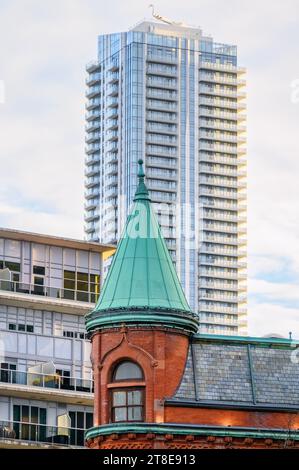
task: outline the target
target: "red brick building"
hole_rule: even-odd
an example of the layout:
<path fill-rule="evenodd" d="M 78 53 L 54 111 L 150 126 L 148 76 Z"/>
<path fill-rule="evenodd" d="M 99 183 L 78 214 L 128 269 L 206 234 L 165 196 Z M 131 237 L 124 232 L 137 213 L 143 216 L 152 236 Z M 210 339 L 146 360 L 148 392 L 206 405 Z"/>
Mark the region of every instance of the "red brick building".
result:
<path fill-rule="evenodd" d="M 92 341 L 92 359 L 95 384 L 94 427 L 86 432 L 87 447 L 100 449 L 139 448 L 151 449 L 238 448 L 299 448 L 299 367 L 296 358 L 296 344 L 284 339 L 197 335 L 198 319 L 189 308 L 151 206 L 142 167 L 140 163 L 139 183 L 134 200 L 135 204 L 129 217 L 96 308 L 86 318 L 86 326 Z"/>

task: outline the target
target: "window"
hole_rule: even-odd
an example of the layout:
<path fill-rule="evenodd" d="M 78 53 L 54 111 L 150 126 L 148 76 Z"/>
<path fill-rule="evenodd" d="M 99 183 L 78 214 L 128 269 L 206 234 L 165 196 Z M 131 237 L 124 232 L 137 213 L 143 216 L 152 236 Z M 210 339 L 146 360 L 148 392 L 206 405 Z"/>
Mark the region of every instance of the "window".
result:
<path fill-rule="evenodd" d="M 47 437 L 46 436 L 47 409 L 24 405 L 13 405 L 13 426 L 17 439 L 27 440 L 34 441 L 42 442 L 46 442 Z"/>
<path fill-rule="evenodd" d="M 45 274 L 45 267 L 39 266 L 33 266 L 33 274 L 40 275 L 44 276 Z"/>
<path fill-rule="evenodd" d="M 93 425 L 93 413 L 74 411 L 70 411 L 69 414 L 71 421 L 70 444 L 78 446 L 84 446 L 85 439 L 84 438 L 85 430 L 91 428 Z"/>
<path fill-rule="evenodd" d="M 68 299 L 76 300 L 86 302 L 91 302 L 95 303 L 99 297 L 100 291 L 100 277 L 99 275 L 84 273 L 83 272 L 64 270 L 64 297 Z"/>
<path fill-rule="evenodd" d="M 63 332 L 63 336 L 69 338 L 75 338 L 84 340 L 87 339 L 87 335 L 86 333 L 82 333 L 73 331 L 64 330 Z"/>
<path fill-rule="evenodd" d="M 144 421 L 144 390 L 143 383 L 144 377 L 142 369 L 135 363 L 128 361 L 124 361 L 116 366 L 112 374 L 111 395 L 111 422 L 137 422 Z M 127 386 L 126 382 L 131 382 L 130 386 Z"/>
<path fill-rule="evenodd" d="M 117 366 L 114 372 L 113 382 L 114 381 L 132 380 L 136 379 L 141 380 L 143 379 L 143 373 L 140 367 L 136 364 L 135 363 L 126 361 L 127 362 L 123 362 Z"/>

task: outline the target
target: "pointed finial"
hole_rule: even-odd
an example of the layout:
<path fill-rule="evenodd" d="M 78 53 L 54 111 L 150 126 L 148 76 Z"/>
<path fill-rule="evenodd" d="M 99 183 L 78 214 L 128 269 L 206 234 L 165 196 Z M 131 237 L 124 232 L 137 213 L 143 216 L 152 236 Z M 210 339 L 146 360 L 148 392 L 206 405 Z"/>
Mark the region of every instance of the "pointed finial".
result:
<path fill-rule="evenodd" d="M 138 186 L 135 195 L 134 201 L 138 199 L 140 200 L 141 199 L 150 200 L 148 191 L 146 186 L 144 182 L 145 174 L 143 164 L 144 163 L 142 159 L 138 159 L 138 171 L 137 175 L 138 179 Z"/>
<path fill-rule="evenodd" d="M 145 176 L 143 165 L 143 161 L 144 160 L 140 159 L 138 161 L 138 173 L 137 175 L 140 181 L 140 178 L 144 178 Z"/>

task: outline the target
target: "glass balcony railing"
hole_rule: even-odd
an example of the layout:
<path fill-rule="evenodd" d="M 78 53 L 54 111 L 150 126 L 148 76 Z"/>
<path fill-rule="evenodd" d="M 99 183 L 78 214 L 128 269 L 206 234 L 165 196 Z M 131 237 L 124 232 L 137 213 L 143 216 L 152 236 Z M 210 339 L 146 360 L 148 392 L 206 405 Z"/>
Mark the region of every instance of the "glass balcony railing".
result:
<path fill-rule="evenodd" d="M 85 429 L 75 428 L 69 428 L 58 426 L 49 426 L 44 424 L 14 421 L 0 421 L 0 442 L 5 439 L 22 441 L 34 443 L 40 443 L 84 447 L 84 439 Z"/>
<path fill-rule="evenodd" d="M 13 293 L 34 295 L 44 297 L 49 297 L 59 299 L 80 301 L 82 302 L 95 303 L 99 297 L 99 293 L 84 291 L 66 289 L 62 288 L 52 287 L 41 285 L 31 284 L 12 281 L 0 280 L 0 291 L 15 292 Z"/>
<path fill-rule="evenodd" d="M 64 377 L 57 374 L 45 374 L 26 372 L 14 370 L 0 369 L 0 382 L 8 384 L 24 385 L 32 387 L 38 387 L 42 388 L 73 391 L 76 392 L 93 393 L 94 389 L 94 385 L 93 380 L 73 377 Z"/>

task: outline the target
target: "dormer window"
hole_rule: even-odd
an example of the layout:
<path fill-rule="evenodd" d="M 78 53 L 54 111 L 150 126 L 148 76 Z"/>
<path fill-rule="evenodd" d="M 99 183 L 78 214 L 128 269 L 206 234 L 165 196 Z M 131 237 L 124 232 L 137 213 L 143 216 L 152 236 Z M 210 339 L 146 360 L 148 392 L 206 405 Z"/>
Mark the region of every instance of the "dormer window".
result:
<path fill-rule="evenodd" d="M 123 361 L 116 366 L 112 372 L 111 382 L 108 386 L 111 390 L 111 422 L 139 422 L 144 421 L 144 406 L 145 390 L 144 375 L 142 370 L 138 364 L 130 361 Z"/>

